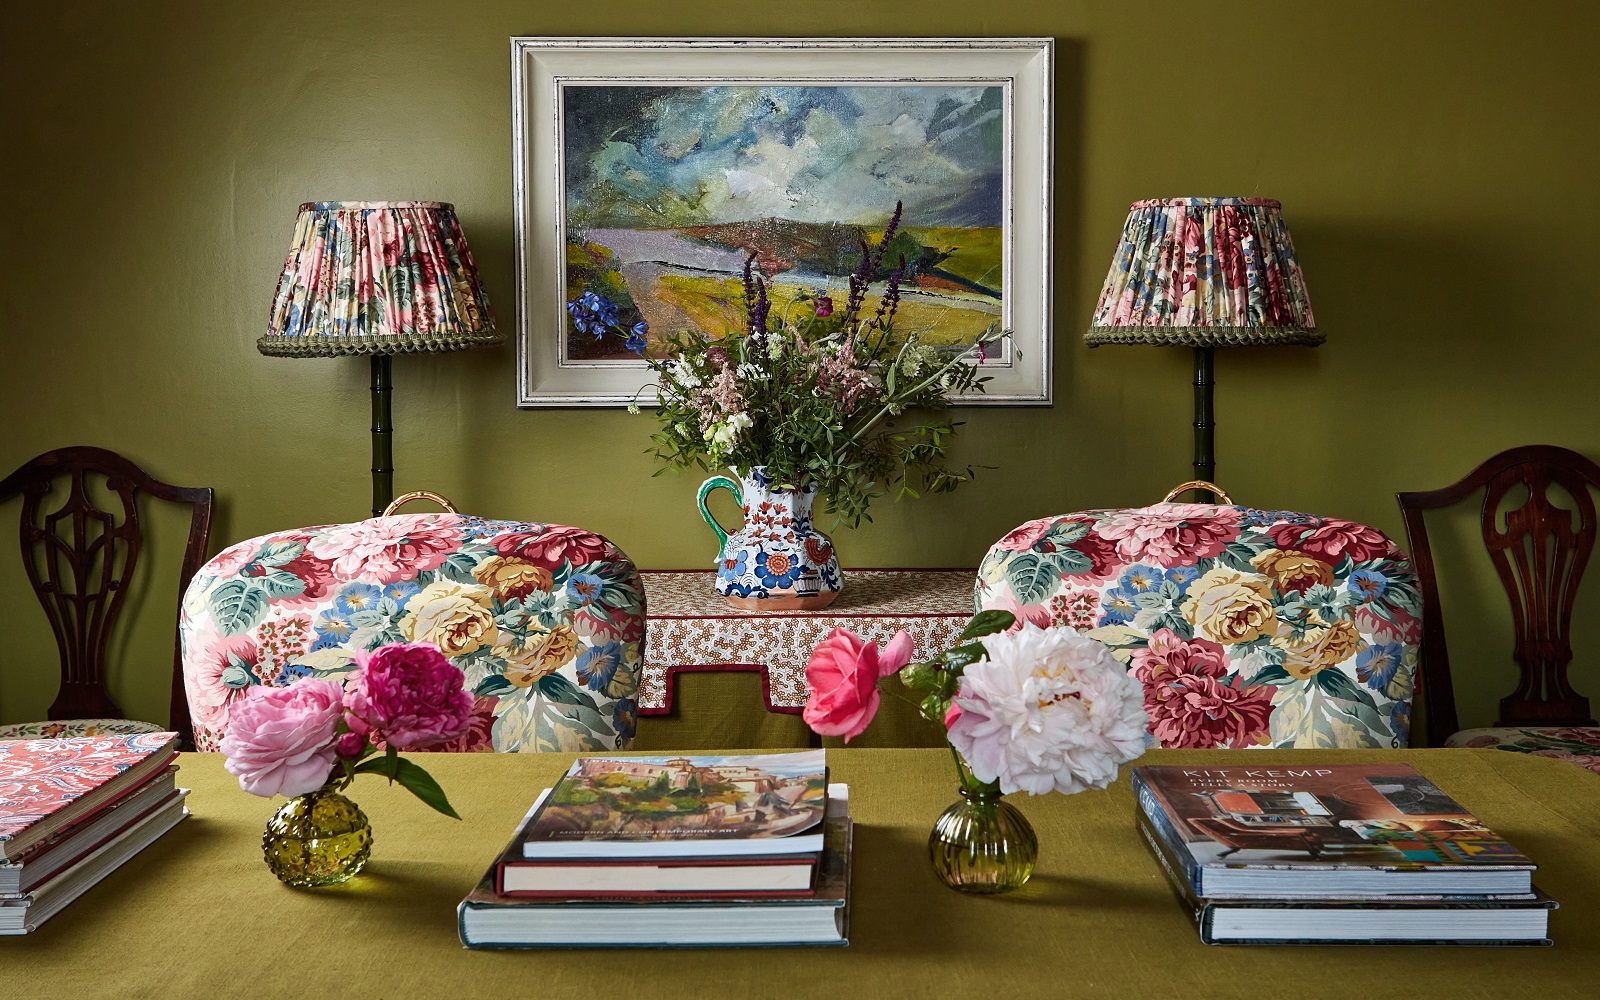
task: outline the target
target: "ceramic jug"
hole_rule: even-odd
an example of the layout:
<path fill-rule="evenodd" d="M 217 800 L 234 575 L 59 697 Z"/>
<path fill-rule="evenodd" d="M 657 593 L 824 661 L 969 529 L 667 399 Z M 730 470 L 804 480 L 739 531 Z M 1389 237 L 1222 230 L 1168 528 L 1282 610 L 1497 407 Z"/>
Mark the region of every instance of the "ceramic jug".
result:
<path fill-rule="evenodd" d="M 737 481 L 721 475 L 708 478 L 698 490 L 699 511 L 721 540 L 715 588 L 735 607 L 746 610 L 818 610 L 832 603 L 842 588 L 842 576 L 831 540 L 812 526 L 812 507 L 816 491 L 815 483 L 802 483 L 798 489 L 776 488 L 763 466 L 742 473 L 733 469 Z M 741 507 L 745 523 L 737 532 L 727 532 L 707 509 L 707 497 L 719 487 L 733 492 Z"/>

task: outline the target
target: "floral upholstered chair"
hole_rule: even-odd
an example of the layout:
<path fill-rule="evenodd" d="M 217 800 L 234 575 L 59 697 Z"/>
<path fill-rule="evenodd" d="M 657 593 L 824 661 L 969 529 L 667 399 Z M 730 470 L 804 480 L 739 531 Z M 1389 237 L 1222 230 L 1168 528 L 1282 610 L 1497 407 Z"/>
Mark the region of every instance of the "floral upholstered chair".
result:
<path fill-rule="evenodd" d="M 1041 625 L 1066 625 L 1106 643 L 1142 682 L 1152 743 L 1164 747 L 1405 747 L 1421 625 L 1417 582 L 1409 563 L 1387 536 L 1363 524 L 1287 511 L 1164 502 L 1146 508 L 1091 511 L 1029 521 L 1006 536 L 985 555 L 975 590 L 978 609 L 1003 609 Z"/>
<path fill-rule="evenodd" d="M 228 726 L 230 707 L 250 685 L 285 685 L 302 676 L 339 676 L 352 669 L 354 652 L 395 642 L 432 641 L 459 667 L 476 698 L 474 725 L 463 737 L 437 749 L 465 751 L 591 751 L 627 749 L 633 740 L 644 633 L 644 598 L 636 567 L 618 548 L 600 535 L 567 526 L 489 520 L 449 513 L 385 516 L 354 523 L 290 530 L 248 540 L 229 547 L 200 569 L 184 598 L 180 627 L 184 676 L 198 749 L 215 751 Z"/>

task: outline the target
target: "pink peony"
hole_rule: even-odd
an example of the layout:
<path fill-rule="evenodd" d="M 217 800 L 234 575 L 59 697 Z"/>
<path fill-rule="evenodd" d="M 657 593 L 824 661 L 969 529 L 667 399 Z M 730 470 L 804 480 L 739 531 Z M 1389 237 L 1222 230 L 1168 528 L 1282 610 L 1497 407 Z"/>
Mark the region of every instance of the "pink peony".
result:
<path fill-rule="evenodd" d="M 496 550 L 503 556 L 516 556 L 536 565 L 555 570 L 565 561 L 573 567 L 606 560 L 611 550 L 609 543 L 600 536 L 582 529 L 557 525 L 552 525 L 525 532 L 518 532 L 502 536 L 495 540 Z"/>
<path fill-rule="evenodd" d="M 1020 526 L 1009 533 L 997 543 L 995 547 L 1012 551 L 1027 551 L 1048 532 L 1058 520 L 1054 518 L 1035 519 Z"/>
<path fill-rule="evenodd" d="M 316 790 L 326 783 L 335 761 L 335 731 L 342 712 L 342 688 L 338 681 L 307 678 L 286 687 L 252 687 L 232 707 L 230 728 L 219 745 L 228 771 L 238 777 L 242 790 L 265 797 L 281 794 L 291 798 Z"/>
<path fill-rule="evenodd" d="M 1145 687 L 1144 707 L 1150 718 L 1150 731 L 1164 748 L 1243 748 L 1253 744 L 1268 731 L 1273 706 L 1271 685 L 1244 686 L 1237 677 L 1232 686 L 1213 676 L 1191 673 L 1165 675 L 1160 682 Z"/>
<path fill-rule="evenodd" d="M 464 676 L 433 643 L 390 644 L 370 653 L 356 654 L 358 668 L 344 697 L 350 730 L 405 751 L 460 737 L 471 725 L 474 697 L 464 686 Z"/>
<path fill-rule="evenodd" d="M 1169 628 L 1160 628 L 1151 634 L 1146 647 L 1133 653 L 1132 664 L 1134 675 L 1147 686 L 1164 682 L 1173 674 L 1190 673 L 1217 678 L 1225 676 L 1228 671 L 1228 653 L 1221 644 L 1205 639 L 1184 640 Z"/>
<path fill-rule="evenodd" d="M 1239 537 L 1238 512 L 1231 507 L 1196 504 L 1159 503 L 1143 509 L 1114 512 L 1099 524 L 1097 530 L 1100 535 L 1116 542 L 1117 555 L 1128 562 L 1147 562 L 1159 567 L 1192 566 L 1200 560 L 1215 557 L 1221 553 L 1226 543 Z"/>
<path fill-rule="evenodd" d="M 1337 564 L 1344 555 L 1348 555 L 1356 563 L 1381 557 L 1391 552 L 1392 544 L 1380 531 L 1364 524 L 1329 518 L 1316 525 L 1287 523 L 1274 525 L 1267 532 L 1279 549 L 1292 548 L 1332 564 Z"/>
<path fill-rule="evenodd" d="M 439 567 L 459 545 L 459 535 L 449 515 L 419 514 L 375 518 L 345 526 L 336 526 L 308 542 L 307 553 L 331 564 L 333 572 L 341 579 L 357 578 L 387 582 L 410 580 L 423 571 Z"/>
<path fill-rule="evenodd" d="M 879 647 L 844 628 L 834 628 L 815 648 L 808 659 L 806 676 L 809 692 L 802 718 L 812 730 L 823 735 L 842 735 L 847 742 L 864 731 L 876 713 L 881 698 L 876 685 L 879 679 L 895 672 L 909 662 L 912 652 L 912 640 L 905 631 L 897 632 L 880 656 Z"/>
<path fill-rule="evenodd" d="M 255 642 L 247 635 L 225 637 L 215 631 L 205 631 L 187 638 L 187 679 L 190 685 L 190 705 L 194 720 L 199 726 L 219 732 L 228 726 L 230 708 L 242 699 L 247 688 L 244 684 L 227 685 L 225 673 L 238 661 L 253 669 L 258 664 L 259 652 Z M 248 682 L 248 677 L 235 679 Z"/>

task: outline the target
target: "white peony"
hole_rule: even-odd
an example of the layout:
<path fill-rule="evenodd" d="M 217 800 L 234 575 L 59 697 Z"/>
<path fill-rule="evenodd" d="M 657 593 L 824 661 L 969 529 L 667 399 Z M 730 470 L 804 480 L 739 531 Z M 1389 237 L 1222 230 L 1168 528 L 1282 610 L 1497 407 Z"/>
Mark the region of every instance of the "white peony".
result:
<path fill-rule="evenodd" d="M 1116 779 L 1119 767 L 1143 753 L 1147 723 L 1141 684 L 1124 670 L 1103 644 L 1066 628 L 1041 628 L 1026 621 L 1019 630 L 982 638 L 988 657 L 966 667 L 953 702 L 961 714 L 949 724 L 949 741 L 962 755 L 979 781 L 999 783 L 1002 792 L 1069 793 L 1104 787 Z"/>

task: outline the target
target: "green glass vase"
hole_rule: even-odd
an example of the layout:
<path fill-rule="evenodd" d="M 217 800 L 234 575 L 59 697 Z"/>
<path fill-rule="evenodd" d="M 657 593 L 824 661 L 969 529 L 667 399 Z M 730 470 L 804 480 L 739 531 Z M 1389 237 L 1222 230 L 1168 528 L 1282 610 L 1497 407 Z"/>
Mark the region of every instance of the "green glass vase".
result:
<path fill-rule="evenodd" d="M 356 804 L 337 792 L 325 788 L 290 799 L 269 820 L 262 839 L 265 861 L 276 876 L 287 885 L 305 888 L 331 885 L 344 882 L 359 872 L 370 857 L 372 844 L 371 826 L 367 816 Z"/>
<path fill-rule="evenodd" d="M 935 823 L 927 845 L 935 873 L 947 886 L 962 892 L 977 894 L 998 894 L 1018 889 L 1031 878 L 1039 852 L 1036 834 L 1027 819 L 1002 796 L 997 784 L 975 784 L 962 787 L 961 799 L 945 810 Z"/>

